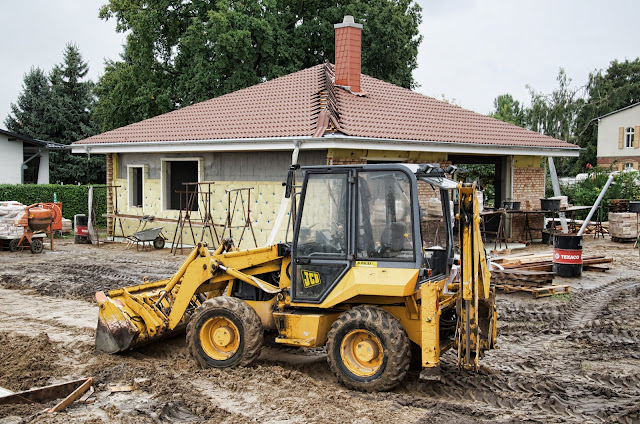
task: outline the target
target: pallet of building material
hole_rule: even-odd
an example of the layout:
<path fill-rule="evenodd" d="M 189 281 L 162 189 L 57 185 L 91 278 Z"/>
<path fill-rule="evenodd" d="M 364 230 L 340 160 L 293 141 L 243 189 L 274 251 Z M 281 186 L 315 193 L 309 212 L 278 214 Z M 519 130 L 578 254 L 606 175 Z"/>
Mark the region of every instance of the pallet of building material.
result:
<path fill-rule="evenodd" d="M 508 284 L 514 284 L 535 287 L 545 286 L 553 283 L 554 272 L 540 271 L 522 270 L 518 269 L 514 270 L 508 269 L 503 270 L 495 270 L 491 271 L 492 280 L 497 283 Z"/>
<path fill-rule="evenodd" d="M 527 292 L 532 294 L 534 298 L 537 298 L 555 295 L 558 294 L 570 293 L 570 285 L 552 285 L 540 287 L 530 287 L 521 285 L 501 284 L 495 284 L 496 288 L 501 290 L 508 294 L 512 293 L 521 292 Z"/>
<path fill-rule="evenodd" d="M 623 212 L 625 213 L 609 213 L 609 232 L 613 240 L 618 241 L 615 239 L 633 239 L 637 238 L 638 234 L 637 228 L 638 224 L 638 218 L 636 213 Z"/>

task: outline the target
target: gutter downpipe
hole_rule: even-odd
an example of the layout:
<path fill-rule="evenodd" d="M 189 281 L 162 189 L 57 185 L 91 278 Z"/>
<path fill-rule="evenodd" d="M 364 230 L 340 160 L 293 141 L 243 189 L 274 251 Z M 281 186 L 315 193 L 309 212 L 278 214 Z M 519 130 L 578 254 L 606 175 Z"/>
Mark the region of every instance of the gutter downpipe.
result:
<path fill-rule="evenodd" d="M 285 192 L 283 189 L 280 206 L 273 228 L 268 238 L 265 246 L 272 246 L 283 222 L 285 214 L 289 208 L 289 201 L 285 196 Z M 294 148 L 292 152 L 292 165 L 296 165 L 298 162 L 299 153 L 301 144 L 299 140 L 294 140 Z M 292 195 L 292 202 L 294 198 Z"/>

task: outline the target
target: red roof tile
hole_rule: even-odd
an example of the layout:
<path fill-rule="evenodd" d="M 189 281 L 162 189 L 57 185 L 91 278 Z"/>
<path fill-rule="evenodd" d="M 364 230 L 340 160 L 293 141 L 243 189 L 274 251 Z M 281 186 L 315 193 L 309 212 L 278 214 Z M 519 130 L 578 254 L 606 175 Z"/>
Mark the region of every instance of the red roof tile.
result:
<path fill-rule="evenodd" d="M 236 139 L 318 136 L 324 134 L 324 129 L 330 124 L 345 135 L 369 138 L 522 146 L 578 148 L 571 144 L 467 110 L 362 74 L 361 85 L 367 96 L 357 96 L 339 87 L 333 87 L 333 65 L 318 65 L 313 67 L 219 97 L 85 139 L 74 144 L 98 143 Z M 319 114 L 324 109 L 328 109 L 326 113 Z"/>

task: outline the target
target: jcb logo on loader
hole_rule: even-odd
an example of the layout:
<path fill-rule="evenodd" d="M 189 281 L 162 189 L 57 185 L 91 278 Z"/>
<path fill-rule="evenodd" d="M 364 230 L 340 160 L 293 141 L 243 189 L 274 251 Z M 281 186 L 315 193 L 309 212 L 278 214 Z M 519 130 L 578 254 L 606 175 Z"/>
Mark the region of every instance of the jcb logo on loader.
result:
<path fill-rule="evenodd" d="M 318 285 L 322 284 L 321 283 L 321 281 L 319 273 L 317 272 L 305 270 L 301 270 L 302 278 L 304 287 L 306 288 Z"/>

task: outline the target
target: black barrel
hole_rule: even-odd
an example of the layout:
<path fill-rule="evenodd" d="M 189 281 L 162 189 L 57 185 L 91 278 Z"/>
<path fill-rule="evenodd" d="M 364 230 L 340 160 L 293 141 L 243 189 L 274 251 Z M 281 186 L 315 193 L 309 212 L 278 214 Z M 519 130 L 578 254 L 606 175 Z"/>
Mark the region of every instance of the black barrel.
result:
<path fill-rule="evenodd" d="M 582 273 L 582 244 L 583 246 L 582 236 L 571 234 L 563 234 L 555 233 L 553 239 L 554 252 L 553 257 L 553 269 L 556 275 L 563 277 L 580 277 Z"/>

